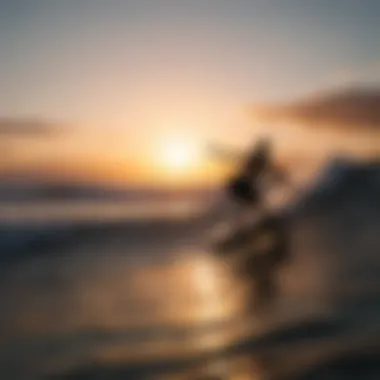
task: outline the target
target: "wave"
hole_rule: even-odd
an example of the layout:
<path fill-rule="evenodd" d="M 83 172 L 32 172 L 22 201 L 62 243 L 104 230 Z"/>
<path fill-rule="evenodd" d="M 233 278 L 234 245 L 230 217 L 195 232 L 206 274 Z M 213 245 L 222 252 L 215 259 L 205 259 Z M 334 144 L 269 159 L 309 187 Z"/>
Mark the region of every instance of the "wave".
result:
<path fill-rule="evenodd" d="M 168 248 L 172 245 L 186 244 L 191 241 L 195 241 L 194 236 L 204 236 L 204 232 L 213 222 L 208 214 L 194 212 L 177 214 L 155 215 L 140 217 L 133 217 L 129 216 L 113 218 L 71 219 L 41 220 L 17 220 L 16 222 L 0 221 L 0 262 L 10 264 L 29 258 L 44 255 L 62 254 L 73 251 L 77 246 L 86 249 L 99 245 L 113 247 L 117 244 L 121 251 L 126 251 L 132 248 L 141 248 L 155 246 L 156 251 L 160 247 L 164 246 Z"/>

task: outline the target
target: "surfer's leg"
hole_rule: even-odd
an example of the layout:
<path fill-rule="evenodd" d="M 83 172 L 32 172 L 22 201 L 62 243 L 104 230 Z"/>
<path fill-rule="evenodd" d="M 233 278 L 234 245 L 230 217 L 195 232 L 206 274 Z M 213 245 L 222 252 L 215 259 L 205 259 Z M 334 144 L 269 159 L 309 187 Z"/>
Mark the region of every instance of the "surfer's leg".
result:
<path fill-rule="evenodd" d="M 256 306 L 259 312 L 263 312 L 268 311 L 271 306 L 272 306 L 274 301 L 276 297 L 277 291 L 275 280 L 271 274 L 272 273 L 267 273 L 264 275 L 259 277 L 256 282 L 257 296 L 257 301 Z"/>

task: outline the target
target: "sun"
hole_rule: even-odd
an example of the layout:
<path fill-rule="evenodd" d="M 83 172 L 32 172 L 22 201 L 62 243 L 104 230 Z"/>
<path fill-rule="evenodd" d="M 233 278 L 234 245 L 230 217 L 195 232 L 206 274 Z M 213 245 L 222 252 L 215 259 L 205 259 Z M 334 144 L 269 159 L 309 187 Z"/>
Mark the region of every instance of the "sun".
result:
<path fill-rule="evenodd" d="M 199 148 L 195 141 L 188 138 L 173 137 L 167 139 L 163 141 L 161 149 L 161 160 L 164 166 L 169 169 L 174 170 L 179 170 L 184 171 L 192 168 L 196 165 L 199 158 Z"/>

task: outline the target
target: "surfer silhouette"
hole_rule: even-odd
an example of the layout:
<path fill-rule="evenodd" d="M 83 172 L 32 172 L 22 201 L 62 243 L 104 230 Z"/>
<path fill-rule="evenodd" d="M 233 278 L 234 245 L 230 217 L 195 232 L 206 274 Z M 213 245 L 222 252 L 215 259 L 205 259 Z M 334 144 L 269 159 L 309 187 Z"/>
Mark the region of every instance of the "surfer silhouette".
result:
<path fill-rule="evenodd" d="M 272 142 L 268 137 L 261 137 L 256 143 L 242 159 L 241 154 L 223 149 L 212 149 L 214 155 L 225 159 L 230 162 L 238 161 L 238 167 L 234 171 L 233 175 L 228 178 L 224 184 L 225 194 L 232 203 L 232 210 L 238 214 L 237 221 L 248 221 L 253 216 L 265 212 L 267 208 L 268 190 L 272 190 L 274 184 L 282 185 L 288 181 L 286 172 L 276 164 L 274 164 Z"/>
<path fill-rule="evenodd" d="M 215 250 L 222 254 L 232 254 L 244 251 L 245 253 L 236 268 L 240 274 L 254 283 L 256 290 L 253 304 L 254 308 L 264 309 L 270 305 L 278 290 L 275 277 L 275 273 L 278 266 L 286 261 L 288 254 L 288 247 L 286 225 L 283 219 L 267 207 L 266 198 L 266 185 L 272 185 L 274 180 L 284 182 L 286 181 L 285 171 L 281 170 L 273 161 L 271 141 L 267 138 L 261 138 L 249 152 L 234 175 L 228 179 L 225 185 L 227 194 L 234 204 L 240 206 L 237 218 L 233 223 L 234 227 L 215 244 Z M 262 247 L 263 239 L 269 240 Z"/>
<path fill-rule="evenodd" d="M 227 196 L 236 204 L 243 207 L 244 211 L 250 212 L 254 211 L 257 213 L 264 212 L 267 207 L 266 196 L 266 192 L 275 182 L 284 184 L 287 180 L 286 172 L 273 163 L 272 144 L 271 139 L 265 138 L 261 138 L 251 150 L 238 169 L 236 174 L 227 180 L 226 187 Z"/>
<path fill-rule="evenodd" d="M 245 206 L 253 206 L 258 207 L 261 202 L 261 197 L 259 185 L 259 181 L 265 173 L 268 168 L 270 159 L 270 142 L 266 138 L 258 142 L 258 143 L 250 153 L 237 174 L 230 179 L 227 184 L 227 192 L 230 198 L 236 202 Z"/>

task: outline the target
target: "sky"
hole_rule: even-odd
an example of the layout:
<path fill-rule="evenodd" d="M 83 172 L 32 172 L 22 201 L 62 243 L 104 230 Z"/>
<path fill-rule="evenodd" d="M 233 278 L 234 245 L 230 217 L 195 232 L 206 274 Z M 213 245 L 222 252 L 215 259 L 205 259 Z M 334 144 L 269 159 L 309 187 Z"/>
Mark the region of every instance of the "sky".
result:
<path fill-rule="evenodd" d="M 267 104 L 291 101 L 332 88 L 343 86 L 380 83 L 380 2 L 376 0 L 173 0 L 64 0 L 0 0 L 0 118 L 50 123 L 56 132 L 51 135 L 38 137 L 17 133 L 16 122 L 14 137 L 0 133 L 0 138 L 7 155 L 2 167 L 38 167 L 40 171 L 55 171 L 83 176 L 113 179 L 130 182 L 167 180 L 174 182 L 207 180 L 214 170 L 198 157 L 191 165 L 185 154 L 175 151 L 170 145 L 197 157 L 194 146 L 205 141 L 216 141 L 227 144 L 236 145 L 252 141 L 257 130 L 246 110 L 246 106 L 254 103 Z M 174 166 L 180 166 L 181 159 L 189 174 L 185 177 Z M 174 156 L 171 163 L 169 155 L 163 151 L 169 146 Z"/>

